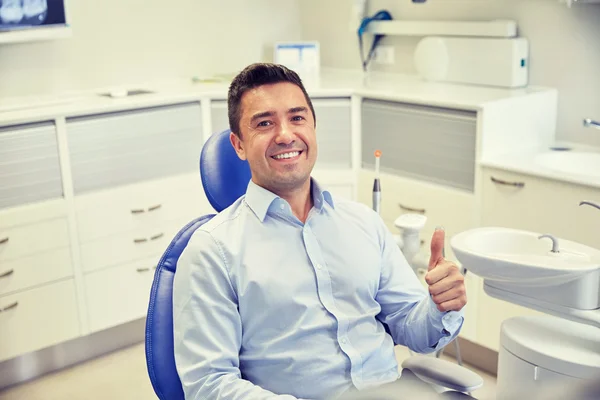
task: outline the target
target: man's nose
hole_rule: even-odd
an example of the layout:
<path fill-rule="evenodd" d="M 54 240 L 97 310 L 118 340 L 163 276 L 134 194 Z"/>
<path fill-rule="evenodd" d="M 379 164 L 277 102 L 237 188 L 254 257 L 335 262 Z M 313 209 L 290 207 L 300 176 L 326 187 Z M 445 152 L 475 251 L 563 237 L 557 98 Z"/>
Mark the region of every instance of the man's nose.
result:
<path fill-rule="evenodd" d="M 286 145 L 291 144 L 294 140 L 293 128 L 288 122 L 281 123 L 276 135 L 275 141 L 277 144 L 281 144 Z"/>

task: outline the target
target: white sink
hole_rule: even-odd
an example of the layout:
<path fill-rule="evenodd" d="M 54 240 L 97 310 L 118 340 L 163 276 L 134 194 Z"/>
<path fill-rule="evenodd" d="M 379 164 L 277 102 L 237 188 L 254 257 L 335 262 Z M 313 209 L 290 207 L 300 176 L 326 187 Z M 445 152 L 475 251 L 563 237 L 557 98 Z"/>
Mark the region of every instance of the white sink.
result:
<path fill-rule="evenodd" d="M 545 286 L 564 282 L 600 269 L 600 251 L 584 245 L 558 238 L 558 253 L 552 253 L 552 241 L 546 238 L 538 239 L 541 234 L 527 231 L 496 227 L 487 227 L 469 230 L 454 236 L 451 241 L 451 245 L 457 257 L 463 266 L 475 274 L 485 279 L 508 282 L 513 281 L 530 285 L 541 285 Z"/>
<path fill-rule="evenodd" d="M 497 227 L 486 227 L 469 230 L 454 236 L 449 242 L 458 260 L 467 271 L 484 279 L 484 290 L 488 295 L 503 300 L 574 321 L 600 327 L 600 250 L 570 241 L 557 238 L 558 252 L 552 252 L 553 241 L 547 237 L 539 239 L 540 233 Z"/>
<path fill-rule="evenodd" d="M 541 154 L 535 157 L 534 162 L 544 167 L 558 172 L 595 177 L 600 178 L 600 152 L 572 151 L 559 151 L 557 152 L 550 152 Z"/>

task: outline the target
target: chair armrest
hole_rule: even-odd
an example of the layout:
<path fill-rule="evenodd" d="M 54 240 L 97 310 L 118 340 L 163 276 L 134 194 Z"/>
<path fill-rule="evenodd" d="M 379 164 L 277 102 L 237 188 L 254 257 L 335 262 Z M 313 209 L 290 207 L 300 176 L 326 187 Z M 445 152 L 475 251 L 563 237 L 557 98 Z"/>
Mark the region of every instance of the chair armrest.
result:
<path fill-rule="evenodd" d="M 465 393 L 473 391 L 483 386 L 483 379 L 477 374 L 463 367 L 445 360 L 432 357 L 422 356 L 417 356 L 408 357 L 402 364 L 402 368 L 410 370 L 421 379 L 426 382 L 444 387 L 450 389 Z"/>

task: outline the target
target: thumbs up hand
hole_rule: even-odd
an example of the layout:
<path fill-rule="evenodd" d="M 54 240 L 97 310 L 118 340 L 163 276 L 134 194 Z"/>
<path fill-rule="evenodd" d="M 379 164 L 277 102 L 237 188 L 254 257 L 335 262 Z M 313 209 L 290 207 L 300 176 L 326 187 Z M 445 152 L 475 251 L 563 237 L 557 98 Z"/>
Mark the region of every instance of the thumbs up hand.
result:
<path fill-rule="evenodd" d="M 444 251 L 445 231 L 442 229 L 436 229 L 431 240 L 431 254 L 428 269 L 425 280 L 429 287 L 429 291 L 438 310 L 443 312 L 448 311 L 458 311 L 462 309 L 467 302 L 466 291 L 464 283 L 464 278 L 455 264 L 449 261 L 444 258 Z"/>

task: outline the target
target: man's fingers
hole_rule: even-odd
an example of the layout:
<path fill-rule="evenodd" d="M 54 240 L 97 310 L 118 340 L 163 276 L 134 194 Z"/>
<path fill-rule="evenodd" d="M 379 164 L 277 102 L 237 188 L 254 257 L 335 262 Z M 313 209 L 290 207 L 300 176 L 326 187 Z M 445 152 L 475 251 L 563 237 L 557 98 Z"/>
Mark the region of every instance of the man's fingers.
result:
<path fill-rule="evenodd" d="M 437 309 L 442 312 L 451 311 L 459 311 L 463 308 L 467 301 L 466 296 L 460 296 L 462 297 L 447 301 L 437 305 Z"/>
<path fill-rule="evenodd" d="M 435 268 L 438 262 L 443 259 L 444 246 L 445 242 L 445 231 L 441 228 L 437 228 L 433 234 L 430 247 L 431 253 L 428 268 L 429 272 L 430 271 Z"/>
<path fill-rule="evenodd" d="M 448 302 L 452 300 L 457 299 L 463 296 L 466 296 L 466 291 L 464 285 L 461 283 L 455 283 L 455 285 L 449 289 L 438 294 L 432 296 L 432 300 L 437 304 L 443 304 L 444 302 Z"/>
<path fill-rule="evenodd" d="M 459 283 L 463 281 L 461 280 L 450 279 L 446 278 L 447 279 L 442 279 L 439 281 L 429 286 L 429 291 L 431 295 L 438 295 L 451 289 L 457 285 L 457 283 Z"/>

